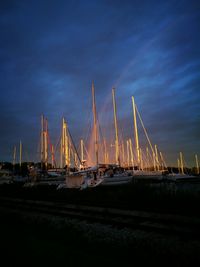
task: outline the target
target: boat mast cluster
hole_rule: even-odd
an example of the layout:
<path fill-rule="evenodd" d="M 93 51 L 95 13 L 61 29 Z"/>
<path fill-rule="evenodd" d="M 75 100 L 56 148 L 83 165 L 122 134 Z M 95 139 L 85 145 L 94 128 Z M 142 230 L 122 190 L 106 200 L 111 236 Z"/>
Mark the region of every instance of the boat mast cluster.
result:
<path fill-rule="evenodd" d="M 83 138 L 80 141 L 80 154 L 77 150 L 69 130 L 67 122 L 64 117 L 62 118 L 61 131 L 61 135 L 58 144 L 56 145 L 51 144 L 48 126 L 48 120 L 42 114 L 41 119 L 40 148 L 40 153 L 41 169 L 48 169 L 51 164 L 51 168 L 60 168 L 68 170 L 72 168 L 81 169 L 92 167 L 87 165 L 88 158 L 93 158 L 94 166 L 99 167 L 100 163 L 105 165 L 114 164 L 119 167 L 145 171 L 158 171 L 167 169 L 167 165 L 164 159 L 162 152 L 158 150 L 157 144 L 153 145 L 152 144 L 136 104 L 134 96 L 131 97 L 133 121 L 133 138 L 123 139 L 125 138 L 120 138 L 118 120 L 116 98 L 116 94 L 115 96 L 116 89 L 112 87 L 112 98 L 114 128 L 115 130 L 114 145 L 111 145 L 110 141 L 105 138 L 105 135 L 100 141 L 99 123 L 97 113 L 96 103 L 94 82 L 92 82 L 92 101 L 93 123 L 93 134 L 94 158 L 88 150 Z M 138 129 L 138 122 L 139 120 L 148 144 L 143 150 L 140 144 Z M 185 174 L 183 153 L 181 151 L 178 160 L 177 158 L 178 169 L 180 174 Z M 22 160 L 22 143 L 20 140 L 19 153 L 19 163 L 21 168 Z M 199 164 L 197 155 L 196 153 L 195 159 L 197 174 L 199 174 Z M 13 167 L 16 163 L 16 145 L 13 152 Z M 115 151 L 113 160 L 110 147 L 113 146 Z M 59 149 L 59 159 L 56 163 L 56 153 L 58 154 Z M 100 156 L 100 149 L 104 151 Z"/>

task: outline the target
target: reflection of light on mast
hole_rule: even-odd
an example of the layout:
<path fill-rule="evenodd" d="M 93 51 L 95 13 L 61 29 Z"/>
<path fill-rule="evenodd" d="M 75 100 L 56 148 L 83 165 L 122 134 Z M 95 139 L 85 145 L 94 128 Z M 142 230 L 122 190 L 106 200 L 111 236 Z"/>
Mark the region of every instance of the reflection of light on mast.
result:
<path fill-rule="evenodd" d="M 196 164 L 197 174 L 198 176 L 199 174 L 199 166 L 198 157 L 196 153 L 195 158 Z"/>
<path fill-rule="evenodd" d="M 54 168 L 55 158 L 54 151 L 54 147 L 52 144 L 51 149 L 51 160 L 52 168 Z"/>
<path fill-rule="evenodd" d="M 155 172 L 156 169 L 156 159 L 154 151 L 153 152 L 153 156 L 152 154 L 153 158 L 153 166 Z"/>
<path fill-rule="evenodd" d="M 142 149 L 140 147 L 140 164 L 141 162 L 140 167 L 141 165 L 141 170 L 143 170 L 143 160 L 142 153 Z"/>
<path fill-rule="evenodd" d="M 42 114 L 41 119 L 41 145 L 40 149 L 41 157 L 41 168 L 43 168 L 44 156 L 43 157 L 44 151 L 43 152 L 44 146 L 44 117 Z"/>
<path fill-rule="evenodd" d="M 64 147 L 64 117 L 62 120 L 61 138 L 60 147 L 60 168 L 63 168 L 63 161 Z"/>
<path fill-rule="evenodd" d="M 156 169 L 159 170 L 159 166 L 158 155 L 157 146 L 155 143 L 155 159 L 156 163 L 155 166 L 156 164 Z"/>
<path fill-rule="evenodd" d="M 181 151 L 180 154 L 180 163 L 181 173 L 184 174 L 183 160 L 183 156 Z"/>
<path fill-rule="evenodd" d="M 116 107 L 115 93 L 115 89 L 113 87 L 112 92 L 113 105 L 114 117 L 115 133 L 115 160 L 117 165 L 120 165 L 119 152 L 119 145 L 118 130 L 117 120 Z"/>
<path fill-rule="evenodd" d="M 131 157 L 131 161 L 132 167 L 134 166 L 133 155 L 132 142 L 132 141 L 133 140 L 129 139 L 129 144 Z"/>
<path fill-rule="evenodd" d="M 47 142 L 48 134 L 48 123 L 46 118 L 45 120 L 45 124 L 44 139 L 44 152 L 45 152 L 44 156 L 44 160 L 46 168 L 47 168 L 48 162 L 48 140 Z"/>
<path fill-rule="evenodd" d="M 19 165 L 21 169 L 22 161 L 22 143 L 20 139 L 20 151 L 19 164 Z"/>
<path fill-rule="evenodd" d="M 14 172 L 16 161 L 16 146 L 14 146 L 13 155 L 13 170 Z"/>
<path fill-rule="evenodd" d="M 107 156 L 108 156 L 106 142 L 105 137 L 103 141 L 104 145 L 104 163 L 107 164 L 108 163 L 108 159 Z"/>
<path fill-rule="evenodd" d="M 81 139 L 81 161 L 83 164 L 84 158 L 83 145 L 83 139 Z"/>
<path fill-rule="evenodd" d="M 146 148 L 146 160 L 147 164 L 146 162 L 147 166 L 147 169 L 150 168 L 149 157 L 149 150 L 147 146 Z"/>
<path fill-rule="evenodd" d="M 139 145 L 138 134 L 137 123 L 136 114 L 136 110 L 134 98 L 132 95 L 132 106 L 133 110 L 134 122 L 134 132 L 135 140 L 136 148 L 137 160 L 137 164 L 140 165 L 140 154 Z"/>
<path fill-rule="evenodd" d="M 91 134 L 89 140 L 88 148 L 87 151 L 88 149 L 87 158 L 87 162 L 88 166 L 91 166 L 95 164 L 94 159 L 94 124 L 91 131 Z"/>
<path fill-rule="evenodd" d="M 165 167 L 167 170 L 167 166 L 162 154 L 162 152 L 160 152 L 161 162 L 162 160 L 163 166 L 162 165 L 163 169 Z"/>
<path fill-rule="evenodd" d="M 181 173 L 180 166 L 180 162 L 179 157 L 177 160 L 178 172 Z"/>
<path fill-rule="evenodd" d="M 43 168 L 45 166 L 47 169 L 48 159 L 48 122 L 46 118 L 45 119 L 43 115 L 41 117 L 41 136 L 40 147 L 41 163 L 41 168 Z"/>
<path fill-rule="evenodd" d="M 124 144 L 123 139 L 122 142 L 122 157 L 123 165 L 125 165 L 125 157 Z"/>
<path fill-rule="evenodd" d="M 127 151 L 127 165 L 129 168 L 130 164 L 130 160 L 129 149 L 129 140 L 127 140 L 126 143 L 127 147 L 126 145 Z"/>
<path fill-rule="evenodd" d="M 70 167 L 71 162 L 70 161 L 70 143 L 68 129 L 67 124 L 64 118 L 63 117 L 62 124 L 62 132 L 61 137 L 60 158 L 60 164 L 62 169 L 65 166 Z"/>
<path fill-rule="evenodd" d="M 96 108 L 95 95 L 94 82 L 92 82 L 92 95 L 93 111 L 94 125 L 94 129 L 95 143 L 94 141 L 95 145 L 95 150 L 96 164 L 98 167 L 98 138 L 97 123 L 97 117 Z"/>

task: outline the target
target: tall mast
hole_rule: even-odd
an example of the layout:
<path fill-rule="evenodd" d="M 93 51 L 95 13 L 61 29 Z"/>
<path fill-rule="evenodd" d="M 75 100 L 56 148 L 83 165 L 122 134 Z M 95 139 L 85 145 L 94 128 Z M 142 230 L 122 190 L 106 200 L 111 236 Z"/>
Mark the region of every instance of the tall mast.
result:
<path fill-rule="evenodd" d="M 119 165 L 120 165 L 119 150 L 119 143 L 118 132 L 117 117 L 116 105 L 115 94 L 115 88 L 113 88 L 112 91 L 113 108 L 114 113 L 114 117 L 115 131 L 115 156 L 116 164 Z"/>
<path fill-rule="evenodd" d="M 55 160 L 54 155 L 54 147 L 55 146 L 51 145 L 51 158 L 52 164 L 52 168 L 54 168 L 54 164 Z"/>
<path fill-rule="evenodd" d="M 46 118 L 45 120 L 45 124 L 44 139 L 44 156 L 45 166 L 47 170 L 48 164 L 48 122 Z"/>
<path fill-rule="evenodd" d="M 137 123 L 136 112 L 136 108 L 134 98 L 132 95 L 132 106 L 133 110 L 134 122 L 134 133 L 136 148 L 137 160 L 137 164 L 140 165 L 140 154 L 139 143 L 138 134 Z"/>
<path fill-rule="evenodd" d="M 130 159 L 129 148 L 129 140 L 127 140 L 126 143 L 127 147 L 126 145 L 127 151 L 127 165 L 129 168 L 130 163 Z"/>
<path fill-rule="evenodd" d="M 67 129 L 67 144 L 68 158 L 68 165 L 70 169 L 71 164 L 71 160 L 72 152 L 71 143 L 68 130 L 68 126 Z"/>
<path fill-rule="evenodd" d="M 70 165 L 70 143 L 68 131 L 68 126 L 66 121 L 65 120 L 64 127 L 65 132 L 64 130 L 65 145 L 65 149 L 64 147 L 65 151 L 65 163 L 69 169 Z"/>
<path fill-rule="evenodd" d="M 153 150 L 152 154 L 153 160 L 153 166 L 154 172 L 156 169 L 156 158 L 155 160 L 156 156 L 155 158 L 155 152 Z"/>
<path fill-rule="evenodd" d="M 63 117 L 62 122 L 61 135 L 60 150 L 60 168 L 63 168 L 63 162 L 64 148 L 64 125 L 65 121 Z"/>
<path fill-rule="evenodd" d="M 129 141 L 129 145 L 130 149 L 131 159 L 132 167 L 134 167 L 133 153 L 132 145 L 132 141 L 130 137 Z"/>
<path fill-rule="evenodd" d="M 46 169 L 47 168 L 48 160 L 48 122 L 46 118 L 42 115 L 41 116 L 41 141 L 40 152 L 41 164 L 41 168 L 43 168 L 45 163 L 45 165 Z"/>
<path fill-rule="evenodd" d="M 92 82 L 92 95 L 93 111 L 94 123 L 94 127 L 95 143 L 94 141 L 95 147 L 95 152 L 96 164 L 98 167 L 98 138 L 97 123 L 97 117 L 96 108 L 95 95 L 94 82 Z"/>
<path fill-rule="evenodd" d="M 76 152 L 74 152 L 74 161 L 75 167 L 78 167 L 77 156 Z M 81 164 L 82 164 L 82 163 L 81 162 Z"/>
<path fill-rule="evenodd" d="M 181 151 L 180 154 L 180 163 L 181 173 L 184 174 L 183 160 L 183 156 Z"/>
<path fill-rule="evenodd" d="M 123 167 L 125 163 L 125 154 L 124 145 L 124 141 L 122 141 L 122 155 Z"/>
<path fill-rule="evenodd" d="M 22 143 L 20 139 L 20 153 L 19 164 L 21 170 L 22 160 Z"/>
<path fill-rule="evenodd" d="M 159 166 L 158 155 L 157 145 L 155 143 L 155 155 L 156 165 L 156 169 L 159 170 Z"/>
<path fill-rule="evenodd" d="M 181 173 L 180 168 L 180 161 L 178 157 L 177 161 L 178 171 L 178 173 Z"/>
<path fill-rule="evenodd" d="M 149 167 L 149 171 L 150 170 L 149 157 L 149 150 L 147 146 L 146 148 L 146 152 L 147 166 L 147 171 Z"/>
<path fill-rule="evenodd" d="M 81 164 L 83 164 L 84 158 L 83 145 L 83 139 L 81 139 Z"/>
<path fill-rule="evenodd" d="M 13 165 L 15 165 L 16 161 L 16 146 L 14 146 L 13 155 Z"/>
<path fill-rule="evenodd" d="M 165 164 L 163 156 L 161 150 L 160 152 L 160 156 L 162 165 L 161 163 L 161 169 L 164 169 L 166 167 Z"/>
<path fill-rule="evenodd" d="M 107 160 L 107 149 L 105 137 L 103 141 L 104 145 L 104 163 L 107 164 L 108 163 Z"/>
<path fill-rule="evenodd" d="M 40 154 L 41 158 L 41 169 L 43 168 L 44 154 L 44 117 L 45 116 L 41 115 L 41 145 L 40 150 L 41 156 Z"/>
<path fill-rule="evenodd" d="M 16 156 L 16 146 L 14 146 L 13 155 L 13 172 L 15 170 Z"/>
<path fill-rule="evenodd" d="M 142 153 L 142 149 L 140 147 L 140 156 L 141 168 L 142 172 L 143 170 L 143 160 Z"/>
<path fill-rule="evenodd" d="M 199 175 L 199 166 L 198 157 L 196 153 L 195 158 L 197 171 L 197 175 Z"/>

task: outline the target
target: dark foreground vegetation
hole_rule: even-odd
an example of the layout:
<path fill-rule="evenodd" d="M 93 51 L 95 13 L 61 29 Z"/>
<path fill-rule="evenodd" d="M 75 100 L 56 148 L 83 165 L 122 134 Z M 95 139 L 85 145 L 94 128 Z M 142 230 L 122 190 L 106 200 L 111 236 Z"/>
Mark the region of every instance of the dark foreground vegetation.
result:
<path fill-rule="evenodd" d="M 2 207 L 0 203 L 1 255 L 1 262 L 6 262 L 2 266 L 47 266 L 141 266 L 145 265 L 162 266 L 199 266 L 200 262 L 200 241 L 178 237 L 169 236 L 150 232 L 146 233 L 139 230 L 121 229 L 117 229 L 96 223 L 91 223 L 74 219 L 63 219 L 45 215 L 41 215 L 28 213 L 12 212 Z M 143 210 L 175 214 L 182 214 L 190 216 L 200 217 L 200 193 L 197 189 L 195 193 L 187 190 L 180 191 L 174 186 L 159 184 L 153 187 L 148 185 L 138 183 L 127 186 L 107 187 L 99 187 L 82 191 L 69 189 L 58 191 L 54 186 L 41 186 L 30 188 L 23 188 L 21 184 L 0 185 L 0 197 L 10 197 L 23 199 L 42 200 L 47 200 L 60 203 L 76 203 L 80 204 L 120 208 L 125 209 Z"/>
<path fill-rule="evenodd" d="M 16 214 L 1 210 L 1 219 L 0 223 L 1 235 L 1 241 L 0 245 L 2 266 L 142 266 L 146 265 L 151 266 L 199 266 L 200 262 L 200 242 L 197 240 L 185 239 L 153 233 L 146 233 L 138 230 L 122 229 L 116 229 L 112 227 L 99 224 L 90 224 L 90 223 L 73 219 L 61 219 L 33 214 Z"/>
<path fill-rule="evenodd" d="M 52 186 L 40 186 L 29 188 L 24 188 L 21 183 L 16 184 L 4 185 L 0 186 L 0 196 L 4 196 L 36 200 L 46 200 L 54 202 L 64 202 L 68 203 L 99 206 L 106 207 L 114 207 L 124 209 L 143 210 L 155 212 L 188 215 L 200 217 L 200 183 L 193 183 L 193 190 L 186 189 L 191 185 L 185 185 L 185 188 L 180 190 L 179 185 L 166 183 L 158 183 L 153 186 L 145 183 L 133 183 L 129 185 L 106 187 L 101 186 L 80 191 L 77 189 L 70 189 L 56 190 L 56 187 Z"/>

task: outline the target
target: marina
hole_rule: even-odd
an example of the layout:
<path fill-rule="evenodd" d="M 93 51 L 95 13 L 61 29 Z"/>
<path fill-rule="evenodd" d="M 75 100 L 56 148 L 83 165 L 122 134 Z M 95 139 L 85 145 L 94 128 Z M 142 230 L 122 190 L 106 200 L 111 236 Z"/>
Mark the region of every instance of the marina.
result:
<path fill-rule="evenodd" d="M 199 88 L 200 46 L 199 26 L 200 22 L 200 4 L 197 0 L 184 1 L 132 0 L 116 1 L 105 0 L 63 1 L 48 0 L 10 1 L 2 0 L 0 4 L 0 32 L 1 36 L 0 49 L 0 74 L 1 78 L 0 111 L 0 227 L 1 231 L 0 258 L 1 266 L 43 267 L 47 266 L 88 267 L 135 267 L 140 266 L 185 267 L 200 266 L 200 92 Z"/>
<path fill-rule="evenodd" d="M 51 144 L 47 118 L 41 115 L 40 152 L 40 156 L 41 162 L 36 165 L 33 163 L 27 167 L 26 175 L 20 175 L 20 170 L 22 170 L 22 161 L 23 149 L 22 142 L 19 143 L 19 163 L 16 165 L 16 145 L 14 148 L 13 157 L 12 170 L 1 170 L 0 183 L 23 182 L 25 187 L 41 185 L 56 185 L 57 189 L 66 188 L 76 188 L 82 190 L 90 187 L 119 185 L 128 183 L 138 180 L 182 182 L 189 181 L 199 181 L 199 165 L 197 153 L 195 155 L 195 162 L 196 166 L 190 174 L 185 172 L 186 168 L 184 165 L 183 153 L 180 151 L 175 174 L 170 170 L 171 168 L 167 166 L 161 151 L 159 151 L 157 145 L 153 146 L 135 102 L 134 96 L 131 97 L 132 104 L 133 126 L 134 137 L 127 140 L 119 139 L 119 133 L 117 115 L 117 107 L 115 93 L 115 88 L 112 89 L 113 117 L 115 133 L 114 140 L 114 150 L 110 155 L 107 150 L 105 144 L 110 142 L 100 135 L 100 126 L 97 113 L 96 104 L 94 83 L 92 81 L 92 106 L 93 122 L 91 136 L 88 149 L 81 138 L 80 142 L 80 148 L 79 153 L 65 119 L 63 117 L 59 146 Z M 146 152 L 139 146 L 138 121 L 139 120 L 147 141 Z M 15 175 L 16 166 L 18 167 L 18 174 Z M 125 154 L 124 143 L 128 144 L 127 145 Z M 60 151 L 56 151 L 55 147 L 60 147 Z M 91 158 L 95 159 L 92 162 Z"/>

